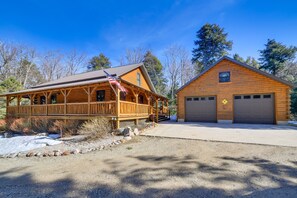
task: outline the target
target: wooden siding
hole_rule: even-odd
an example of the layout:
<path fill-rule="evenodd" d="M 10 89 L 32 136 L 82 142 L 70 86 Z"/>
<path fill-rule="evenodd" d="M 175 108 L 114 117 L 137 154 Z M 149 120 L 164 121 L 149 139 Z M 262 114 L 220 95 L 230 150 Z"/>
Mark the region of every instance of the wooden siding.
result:
<path fill-rule="evenodd" d="M 239 94 L 254 94 L 273 93 L 275 96 L 275 117 L 276 121 L 287 121 L 289 118 L 290 106 L 290 87 L 286 85 L 271 79 L 227 60 L 223 60 L 203 75 L 188 85 L 177 94 L 178 104 L 178 119 L 185 119 L 185 96 L 204 96 L 215 95 L 217 98 L 217 120 L 233 120 L 233 96 Z M 231 77 L 231 82 L 223 83 L 219 83 L 219 79 L 218 74 L 225 71 L 230 71 Z M 228 102 L 225 106 L 222 102 L 225 98 Z"/>
<path fill-rule="evenodd" d="M 145 78 L 142 72 L 139 68 L 136 69 L 122 76 L 121 78 L 126 81 L 136 85 L 138 86 L 137 81 L 137 73 L 140 73 L 141 81 L 141 85 L 139 86 L 147 90 L 152 91 L 149 86 L 148 83 Z"/>

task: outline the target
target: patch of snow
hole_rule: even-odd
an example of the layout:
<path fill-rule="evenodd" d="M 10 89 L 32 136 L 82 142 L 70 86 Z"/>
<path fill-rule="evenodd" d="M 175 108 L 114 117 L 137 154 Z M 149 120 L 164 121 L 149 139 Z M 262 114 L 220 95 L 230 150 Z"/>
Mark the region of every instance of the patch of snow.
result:
<path fill-rule="evenodd" d="M 176 121 L 177 120 L 177 116 L 175 115 L 171 115 L 170 118 L 170 120 Z"/>
<path fill-rule="evenodd" d="M 48 137 L 53 139 L 57 139 L 61 137 L 60 136 L 59 134 L 49 134 Z"/>
<path fill-rule="evenodd" d="M 11 153 L 15 153 L 32 150 L 35 149 L 47 146 L 56 145 L 62 143 L 62 141 L 57 141 L 45 136 L 16 136 L 18 137 L 6 138 L 1 138 L 0 141 L 0 155 L 10 154 Z"/>

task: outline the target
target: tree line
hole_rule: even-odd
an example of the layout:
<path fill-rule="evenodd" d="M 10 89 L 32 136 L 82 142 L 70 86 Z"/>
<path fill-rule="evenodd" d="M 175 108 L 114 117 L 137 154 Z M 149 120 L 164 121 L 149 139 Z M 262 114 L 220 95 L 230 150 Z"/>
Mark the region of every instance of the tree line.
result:
<path fill-rule="evenodd" d="M 230 54 L 234 42 L 228 39 L 228 34 L 223 28 L 216 24 L 210 24 L 206 23 L 196 33 L 193 50 L 190 53 L 184 46 L 180 45 L 174 44 L 164 49 L 160 60 L 152 50 L 140 47 L 126 49 L 123 56 L 119 58 L 120 65 L 131 64 L 143 62 L 158 93 L 165 95 L 170 99 L 170 104 L 174 106 L 176 103 L 176 90 L 196 75 L 207 69 L 224 55 L 232 56 L 236 60 L 267 72 L 294 83 L 297 83 L 297 63 L 295 57 L 297 50 L 296 46 L 287 46 L 273 39 L 268 39 L 263 48 L 259 50 L 259 58 L 258 60 L 250 56 L 245 59 L 237 53 Z M 34 49 L 27 46 L 8 42 L 0 41 L 0 92 L 15 91 L 33 86 L 43 82 L 47 82 L 84 71 L 92 71 L 112 67 L 110 60 L 107 56 L 102 53 L 89 59 L 87 55 L 74 50 L 64 54 L 57 51 L 51 51 L 43 53 L 39 53 Z M 292 91 L 292 112 L 297 115 L 297 89 Z"/>

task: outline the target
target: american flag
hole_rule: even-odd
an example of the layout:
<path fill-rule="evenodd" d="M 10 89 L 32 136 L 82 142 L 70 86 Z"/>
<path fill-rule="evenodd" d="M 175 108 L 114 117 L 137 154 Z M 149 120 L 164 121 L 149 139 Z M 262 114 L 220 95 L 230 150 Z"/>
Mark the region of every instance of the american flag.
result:
<path fill-rule="evenodd" d="M 117 79 L 105 71 L 104 72 L 106 75 L 110 84 L 113 85 L 114 84 L 118 87 L 121 92 L 126 93 L 127 91 L 117 80 Z"/>

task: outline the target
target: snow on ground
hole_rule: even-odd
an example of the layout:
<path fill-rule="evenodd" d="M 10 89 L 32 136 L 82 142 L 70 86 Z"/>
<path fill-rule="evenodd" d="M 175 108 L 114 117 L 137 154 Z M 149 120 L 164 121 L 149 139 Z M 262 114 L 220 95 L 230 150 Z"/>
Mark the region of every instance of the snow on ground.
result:
<path fill-rule="evenodd" d="M 13 153 L 17 153 L 34 149 L 58 144 L 62 143 L 62 141 L 52 140 L 54 139 L 44 136 L 16 136 L 18 137 L 6 138 L 0 138 L 0 155 L 3 155 Z"/>

